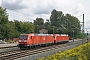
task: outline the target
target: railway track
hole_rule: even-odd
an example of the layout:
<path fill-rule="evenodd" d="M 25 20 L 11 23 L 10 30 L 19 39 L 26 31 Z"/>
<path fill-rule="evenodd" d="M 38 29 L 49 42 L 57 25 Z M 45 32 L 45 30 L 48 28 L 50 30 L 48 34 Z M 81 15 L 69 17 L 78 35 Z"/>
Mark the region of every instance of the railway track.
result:
<path fill-rule="evenodd" d="M 13 50 L 18 50 L 20 49 L 16 46 L 10 46 L 6 47 L 1 47 L 0 49 L 0 53 L 4 52 L 15 51 Z"/>
<path fill-rule="evenodd" d="M 7 47 L 0 47 L 0 49 L 6 49 L 14 47 L 18 47 L 16 46 L 9 46 Z"/>
<path fill-rule="evenodd" d="M 54 50 L 61 48 L 61 49 L 71 45 L 81 44 L 82 43 L 81 40 L 79 41 L 71 42 L 64 44 L 58 45 L 54 45 L 46 47 L 42 48 L 44 47 L 37 48 L 26 50 L 18 50 L 14 51 L 4 52 L 0 53 L 0 60 L 12 60 L 23 57 L 32 55 L 44 52 Z"/>

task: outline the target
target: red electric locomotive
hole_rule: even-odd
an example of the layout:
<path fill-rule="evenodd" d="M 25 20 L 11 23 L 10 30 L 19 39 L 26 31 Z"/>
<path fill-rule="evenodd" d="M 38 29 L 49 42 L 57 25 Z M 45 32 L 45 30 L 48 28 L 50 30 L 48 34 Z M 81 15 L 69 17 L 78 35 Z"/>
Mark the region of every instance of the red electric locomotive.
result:
<path fill-rule="evenodd" d="M 18 41 L 18 45 L 21 49 L 24 48 L 28 48 L 33 47 L 38 45 L 39 46 L 46 45 L 55 44 L 61 42 L 68 42 L 69 40 L 69 39 L 68 35 L 62 34 L 61 35 L 57 34 L 20 34 L 20 37 Z"/>

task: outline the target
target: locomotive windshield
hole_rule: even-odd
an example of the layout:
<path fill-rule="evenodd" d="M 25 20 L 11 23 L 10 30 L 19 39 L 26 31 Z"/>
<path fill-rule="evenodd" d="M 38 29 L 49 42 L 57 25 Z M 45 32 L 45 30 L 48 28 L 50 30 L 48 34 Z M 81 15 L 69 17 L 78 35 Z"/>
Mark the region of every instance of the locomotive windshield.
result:
<path fill-rule="evenodd" d="M 21 34 L 20 39 L 27 39 L 28 36 L 26 35 L 22 35 Z"/>

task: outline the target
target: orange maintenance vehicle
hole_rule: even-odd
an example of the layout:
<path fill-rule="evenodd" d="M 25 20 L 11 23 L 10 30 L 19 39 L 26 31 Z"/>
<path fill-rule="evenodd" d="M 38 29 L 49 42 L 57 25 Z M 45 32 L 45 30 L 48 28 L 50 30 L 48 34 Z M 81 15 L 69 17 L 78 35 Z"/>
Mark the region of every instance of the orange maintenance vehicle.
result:
<path fill-rule="evenodd" d="M 69 39 L 68 35 L 64 34 L 20 34 L 20 37 L 18 41 L 18 47 L 22 49 L 23 48 L 30 48 L 38 46 L 45 46 L 54 44 L 62 42 L 68 42 L 69 40 Z"/>

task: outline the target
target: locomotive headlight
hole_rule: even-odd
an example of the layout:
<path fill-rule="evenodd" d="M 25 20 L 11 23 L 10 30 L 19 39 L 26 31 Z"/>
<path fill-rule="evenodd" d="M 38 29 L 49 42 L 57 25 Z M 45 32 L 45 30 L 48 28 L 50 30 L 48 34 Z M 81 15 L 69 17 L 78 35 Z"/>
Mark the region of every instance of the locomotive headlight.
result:
<path fill-rule="evenodd" d="M 27 40 L 24 40 L 24 42 L 27 42 Z"/>
<path fill-rule="evenodd" d="M 21 40 L 18 41 L 21 42 Z"/>

